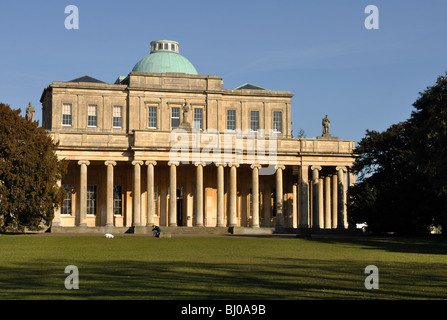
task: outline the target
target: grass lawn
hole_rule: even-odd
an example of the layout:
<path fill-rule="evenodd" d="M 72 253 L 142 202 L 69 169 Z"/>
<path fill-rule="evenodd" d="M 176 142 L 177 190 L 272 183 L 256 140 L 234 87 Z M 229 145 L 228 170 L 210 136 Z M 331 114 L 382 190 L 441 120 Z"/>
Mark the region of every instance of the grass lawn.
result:
<path fill-rule="evenodd" d="M 223 299 L 447 299 L 447 241 L 441 238 L 319 238 L 306 239 L 269 237 L 191 237 L 154 238 L 142 236 L 116 235 L 114 239 L 107 239 L 101 236 L 82 236 L 0 235 L 0 299 Z M 65 278 L 69 275 L 64 272 L 67 265 L 76 265 L 79 271 L 79 290 L 67 290 L 64 285 Z M 364 283 L 367 276 L 364 272 L 367 265 L 376 265 L 379 271 L 379 289 L 366 290 Z"/>

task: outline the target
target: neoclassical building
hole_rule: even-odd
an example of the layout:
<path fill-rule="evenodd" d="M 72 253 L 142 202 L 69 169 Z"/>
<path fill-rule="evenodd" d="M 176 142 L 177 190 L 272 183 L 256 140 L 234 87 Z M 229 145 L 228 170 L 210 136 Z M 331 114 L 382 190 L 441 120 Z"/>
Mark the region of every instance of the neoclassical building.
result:
<path fill-rule="evenodd" d="M 193 230 L 197 227 L 212 228 L 242 227 L 253 230 L 267 228 L 290 231 L 291 228 L 334 229 L 347 228 L 347 186 L 356 181 L 351 169 L 355 160 L 354 141 L 340 140 L 329 133 L 327 115 L 323 122 L 323 135 L 314 139 L 296 138 L 292 136 L 292 93 L 282 91 L 271 91 L 248 83 L 234 89 L 224 89 L 222 78 L 215 75 L 200 75 L 189 61 L 179 53 L 179 44 L 174 41 L 151 41 L 151 51 L 137 63 L 127 76 L 120 76 L 113 85 L 86 76 L 65 82 L 54 82 L 44 89 L 41 99 L 43 125 L 57 144 L 57 156 L 69 162 L 67 175 L 60 182 L 69 192 L 54 216 L 51 232 L 106 230 L 121 232 L 145 232 L 155 224 L 172 229 Z"/>

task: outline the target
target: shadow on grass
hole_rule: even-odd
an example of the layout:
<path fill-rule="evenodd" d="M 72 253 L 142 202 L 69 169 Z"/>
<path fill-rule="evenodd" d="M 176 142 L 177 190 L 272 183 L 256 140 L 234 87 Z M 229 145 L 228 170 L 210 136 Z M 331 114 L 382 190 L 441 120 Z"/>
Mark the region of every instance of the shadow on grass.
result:
<path fill-rule="evenodd" d="M 322 243 L 334 244 L 336 243 L 351 246 L 363 247 L 365 249 L 378 249 L 390 252 L 403 253 L 426 254 L 447 255 L 447 238 L 439 236 L 402 237 L 398 236 L 372 236 L 350 237 L 335 237 L 313 236 L 310 240 Z"/>
<path fill-rule="evenodd" d="M 254 299 L 258 300 L 267 299 L 280 300 L 301 299 L 447 299 L 447 280 L 444 274 L 445 265 L 413 264 L 393 264 L 381 269 L 380 290 L 365 290 L 364 281 L 366 276 L 363 272 L 365 265 L 359 262 L 349 263 L 340 260 L 334 261 L 280 258 L 272 264 L 252 265 L 231 263 L 223 264 L 215 264 L 196 262 L 156 262 L 112 260 L 103 263 L 91 262 L 74 263 L 79 269 L 79 290 L 67 290 L 64 285 L 66 261 L 35 261 L 31 264 L 2 268 L 0 272 L 0 299 L 155 299 L 159 300 L 206 299 L 210 300 L 227 299 L 235 300 Z"/>

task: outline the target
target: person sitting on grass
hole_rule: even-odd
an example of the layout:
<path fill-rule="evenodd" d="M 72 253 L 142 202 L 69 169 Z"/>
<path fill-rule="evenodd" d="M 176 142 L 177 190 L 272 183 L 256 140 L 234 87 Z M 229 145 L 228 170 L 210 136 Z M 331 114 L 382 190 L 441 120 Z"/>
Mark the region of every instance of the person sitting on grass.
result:
<path fill-rule="evenodd" d="M 161 232 L 161 230 L 158 226 L 154 225 L 153 224 L 153 228 L 152 230 L 154 234 L 154 237 L 159 237 Z"/>

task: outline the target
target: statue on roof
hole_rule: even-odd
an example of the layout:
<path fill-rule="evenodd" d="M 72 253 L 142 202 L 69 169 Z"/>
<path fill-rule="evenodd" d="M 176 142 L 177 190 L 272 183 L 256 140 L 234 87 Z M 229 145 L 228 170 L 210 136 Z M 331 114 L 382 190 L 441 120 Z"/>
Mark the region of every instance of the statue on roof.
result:
<path fill-rule="evenodd" d="M 190 107 L 189 109 L 189 105 L 186 101 L 182 108 L 183 114 L 183 123 L 188 123 L 188 114 Z"/>
<path fill-rule="evenodd" d="M 327 114 L 326 114 L 325 118 L 322 119 L 323 132 L 323 136 L 329 134 L 330 121 Z"/>
<path fill-rule="evenodd" d="M 179 127 L 179 128 L 187 130 L 189 130 L 191 129 L 191 125 L 189 121 L 188 120 L 188 114 L 190 110 L 190 107 L 188 102 L 186 100 L 185 103 L 182 107 L 182 121 Z"/>
<path fill-rule="evenodd" d="M 34 121 L 35 110 L 30 101 L 29 104 L 27 108 L 26 109 L 25 119 L 32 122 Z"/>

